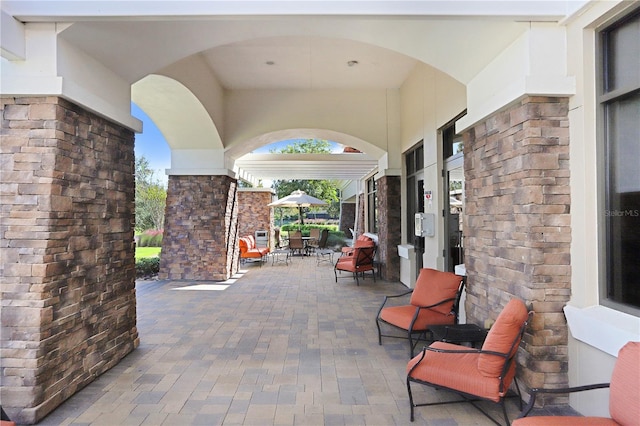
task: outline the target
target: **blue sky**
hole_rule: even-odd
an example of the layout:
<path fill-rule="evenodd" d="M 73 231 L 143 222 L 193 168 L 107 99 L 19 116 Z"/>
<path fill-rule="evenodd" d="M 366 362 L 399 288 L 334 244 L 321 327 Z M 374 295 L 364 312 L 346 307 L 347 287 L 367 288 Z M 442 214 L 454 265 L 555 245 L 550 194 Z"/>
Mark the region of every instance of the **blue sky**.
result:
<path fill-rule="evenodd" d="M 143 156 L 148 160 L 149 166 L 154 172 L 154 177 L 162 182 L 166 187 L 168 179 L 164 170 L 171 168 L 171 154 L 170 149 L 165 139 L 160 131 L 155 124 L 136 104 L 131 103 L 131 114 L 143 122 L 143 132 L 135 134 L 135 152 L 136 158 Z M 293 140 L 287 140 L 263 146 L 253 152 L 258 153 L 268 153 L 271 149 L 289 145 Z M 339 143 L 331 142 L 333 152 L 341 152 L 343 148 Z"/>
<path fill-rule="evenodd" d="M 143 156 L 149 161 L 149 166 L 154 172 L 154 177 L 162 182 L 166 185 L 168 179 L 164 170 L 170 168 L 171 164 L 170 157 L 170 149 L 164 137 L 153 121 L 136 105 L 132 102 L 131 107 L 131 114 L 143 122 L 143 133 L 137 133 L 135 136 L 135 152 L 136 158 Z"/>

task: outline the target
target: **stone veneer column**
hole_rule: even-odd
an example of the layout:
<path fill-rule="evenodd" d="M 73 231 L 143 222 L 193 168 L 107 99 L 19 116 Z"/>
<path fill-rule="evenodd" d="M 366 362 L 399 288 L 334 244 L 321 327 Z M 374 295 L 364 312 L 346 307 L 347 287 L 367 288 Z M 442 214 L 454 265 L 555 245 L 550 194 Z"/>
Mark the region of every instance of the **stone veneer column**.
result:
<path fill-rule="evenodd" d="M 571 274 L 570 253 L 571 230 L 570 225 L 569 142 L 568 102 L 566 98 L 528 97 L 506 110 L 493 115 L 464 134 L 465 185 L 466 189 L 464 231 L 466 238 L 466 252 L 465 261 L 468 277 L 466 310 L 468 321 L 483 324 L 485 319 L 495 318 L 510 298 L 519 297 L 532 306 L 535 313 L 518 357 L 519 375 L 530 388 L 546 384 L 565 385 L 568 381 L 567 327 L 562 309 L 569 299 Z"/>
<path fill-rule="evenodd" d="M 357 220 L 356 223 L 357 229 L 354 229 L 356 233 L 356 237 L 364 233 L 366 228 L 365 221 L 365 194 L 359 194 L 358 197 Z"/>
<path fill-rule="evenodd" d="M 236 179 L 224 175 L 204 176 L 169 176 L 164 233 L 159 278 L 165 279 L 212 280 L 226 280 L 237 272 L 238 262 L 237 225 L 238 220 L 237 183 Z"/>
<path fill-rule="evenodd" d="M 273 247 L 273 235 L 274 209 L 267 205 L 272 202 L 273 192 L 262 189 L 242 189 L 238 191 L 238 204 L 239 208 L 238 217 L 238 236 L 254 235 L 257 230 L 264 230 L 268 231 L 270 246 Z"/>
<path fill-rule="evenodd" d="M 340 230 L 345 234 L 346 238 L 351 239 L 350 228 L 354 230 L 355 222 L 355 203 L 342 203 L 341 207 L 340 218 Z"/>
<path fill-rule="evenodd" d="M 36 423 L 61 403 L 115 364 L 137 346 L 134 244 L 134 133 L 60 98 L 5 98 L 1 100 L 2 117 L 0 194 L 2 198 L 0 230 L 1 238 L 1 344 L 2 348 L 1 393 L 2 406 L 17 423 Z"/>
<path fill-rule="evenodd" d="M 400 207 L 401 203 L 400 195 L 401 191 L 401 181 L 399 176 L 384 176 L 377 180 L 378 224 L 379 227 L 378 232 L 379 241 L 378 252 L 378 258 L 383 266 L 382 271 L 383 278 L 390 281 L 399 281 L 400 262 L 397 247 L 401 242 L 401 211 Z"/>

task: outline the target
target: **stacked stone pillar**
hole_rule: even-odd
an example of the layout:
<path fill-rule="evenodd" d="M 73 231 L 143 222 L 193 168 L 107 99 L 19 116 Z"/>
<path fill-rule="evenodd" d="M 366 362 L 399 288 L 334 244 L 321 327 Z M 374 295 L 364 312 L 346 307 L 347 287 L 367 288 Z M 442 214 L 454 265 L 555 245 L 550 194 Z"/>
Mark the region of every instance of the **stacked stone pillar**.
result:
<path fill-rule="evenodd" d="M 269 237 L 269 248 L 275 247 L 274 234 L 274 208 L 267 205 L 273 201 L 273 190 L 264 188 L 246 188 L 238 190 L 238 204 L 240 207 L 238 214 L 238 233 L 239 237 L 250 235 L 255 235 L 256 231 L 267 230 Z"/>
<path fill-rule="evenodd" d="M 186 176 L 174 175 L 169 177 L 165 215 L 165 222 L 159 278 L 177 280 L 227 280 L 238 270 L 238 217 L 237 180 L 226 175 L 200 176 Z"/>
<path fill-rule="evenodd" d="M 40 420 L 57 406 L 115 364 L 137 346 L 134 246 L 134 132 L 57 97 L 35 98 L 4 97 L 1 102 L 2 125 L 0 194 L 2 198 L 0 217 L 1 253 L 1 340 L 2 360 L 0 398 L 3 409 L 19 424 L 31 424 Z"/>
<path fill-rule="evenodd" d="M 511 297 L 519 297 L 536 311 L 518 357 L 519 373 L 528 387 L 538 387 L 545 384 L 566 385 L 568 381 L 567 325 L 561 308 L 569 301 L 571 276 L 570 255 L 571 230 L 570 223 L 570 193 L 568 100 L 564 98 L 528 97 L 509 108 L 493 115 L 464 133 L 465 205 L 464 233 L 466 237 L 466 251 L 465 262 L 468 275 L 466 309 L 468 321 L 483 324 L 486 319 L 494 319 Z"/>
<path fill-rule="evenodd" d="M 354 229 L 355 223 L 356 211 L 355 207 L 355 203 L 341 203 L 340 222 L 340 230 L 344 233 L 347 238 L 351 238 L 350 229 Z"/>
<path fill-rule="evenodd" d="M 381 270 L 383 278 L 390 281 L 399 281 L 400 259 L 397 251 L 397 247 L 401 242 L 401 201 L 400 197 L 401 191 L 401 180 L 399 176 L 384 176 L 377 180 L 378 226 L 378 251 L 377 256 L 381 265 Z"/>

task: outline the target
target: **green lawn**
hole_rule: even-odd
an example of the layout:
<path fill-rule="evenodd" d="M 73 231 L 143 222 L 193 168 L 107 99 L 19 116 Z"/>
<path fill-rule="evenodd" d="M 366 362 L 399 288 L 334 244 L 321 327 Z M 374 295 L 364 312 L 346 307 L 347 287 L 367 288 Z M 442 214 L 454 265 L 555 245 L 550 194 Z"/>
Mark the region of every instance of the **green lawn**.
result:
<path fill-rule="evenodd" d="M 161 249 L 161 247 L 136 247 L 135 258 L 137 260 L 141 258 L 154 257 L 159 256 Z"/>

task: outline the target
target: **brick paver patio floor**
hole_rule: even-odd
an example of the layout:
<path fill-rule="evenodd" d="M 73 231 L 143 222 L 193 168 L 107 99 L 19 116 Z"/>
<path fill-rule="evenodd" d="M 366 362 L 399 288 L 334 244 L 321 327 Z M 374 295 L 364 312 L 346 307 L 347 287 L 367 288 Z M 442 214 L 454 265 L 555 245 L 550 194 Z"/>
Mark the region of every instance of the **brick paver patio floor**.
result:
<path fill-rule="evenodd" d="M 226 283 L 178 281 L 142 281 L 137 283 L 138 324 L 141 345 L 117 365 L 59 407 L 39 424 L 44 425 L 403 425 L 409 424 L 409 410 L 405 379 L 408 350 L 406 340 L 387 339 L 379 346 L 374 318 L 384 295 L 398 293 L 406 289 L 400 282 L 373 281 L 369 275 L 359 286 L 346 273 L 336 284 L 331 264 L 316 265 L 315 258 L 295 258 L 288 264 L 245 265 L 238 276 Z M 493 424 L 467 403 L 442 406 L 416 408 L 416 424 L 448 426 Z M 415 385 L 414 394 L 418 401 L 452 398 L 449 393 Z M 511 419 L 519 412 L 514 401 L 507 401 Z M 487 404 L 488 409 L 498 415 L 500 411 Z"/>

